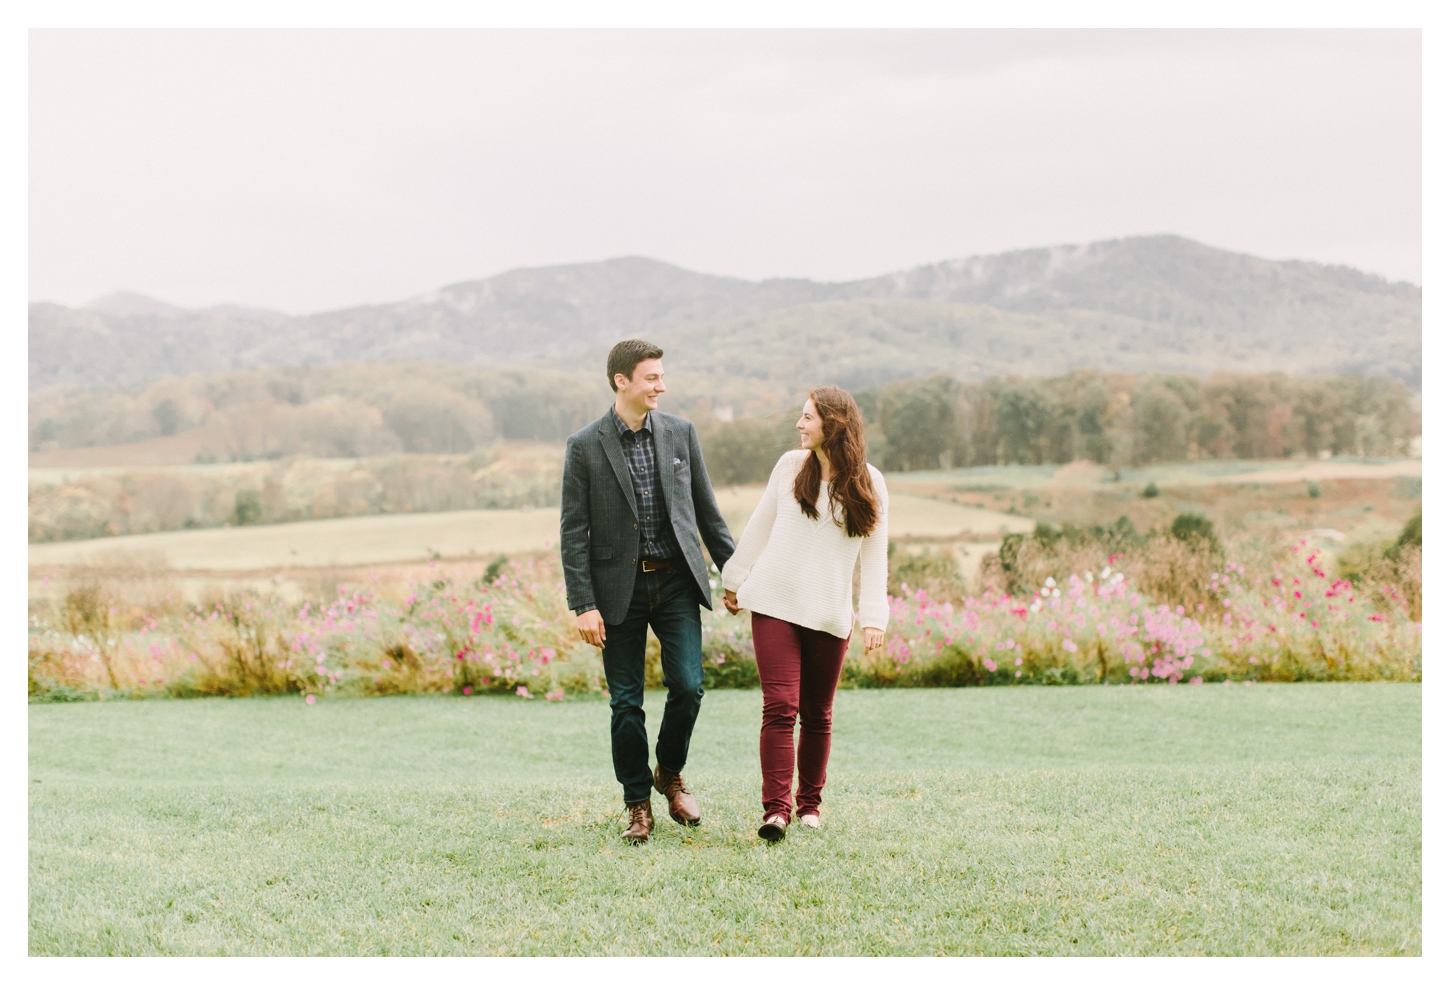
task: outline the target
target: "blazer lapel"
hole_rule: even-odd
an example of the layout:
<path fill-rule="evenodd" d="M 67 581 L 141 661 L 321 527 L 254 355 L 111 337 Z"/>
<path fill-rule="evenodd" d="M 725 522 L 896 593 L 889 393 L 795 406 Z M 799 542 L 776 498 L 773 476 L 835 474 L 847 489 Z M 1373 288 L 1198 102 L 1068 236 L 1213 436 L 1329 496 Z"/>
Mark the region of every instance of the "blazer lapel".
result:
<path fill-rule="evenodd" d="M 624 457 L 621 441 L 618 432 L 611 419 L 606 415 L 599 430 L 599 438 L 605 454 L 611 465 L 634 515 L 638 518 L 638 508 L 628 467 Z"/>
<path fill-rule="evenodd" d="M 672 433 L 658 415 L 654 420 L 653 437 L 655 448 L 655 458 L 667 516 L 674 516 L 673 448 L 674 446 Z"/>

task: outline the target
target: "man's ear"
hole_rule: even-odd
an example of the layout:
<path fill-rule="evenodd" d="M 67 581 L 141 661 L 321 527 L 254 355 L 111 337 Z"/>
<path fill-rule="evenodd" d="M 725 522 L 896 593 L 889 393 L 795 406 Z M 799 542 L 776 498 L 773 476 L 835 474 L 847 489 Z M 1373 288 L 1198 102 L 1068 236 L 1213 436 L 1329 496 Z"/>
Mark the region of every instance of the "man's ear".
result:
<path fill-rule="evenodd" d="M 628 385 L 632 381 L 622 373 L 616 373 L 614 377 L 616 388 L 622 389 Z"/>

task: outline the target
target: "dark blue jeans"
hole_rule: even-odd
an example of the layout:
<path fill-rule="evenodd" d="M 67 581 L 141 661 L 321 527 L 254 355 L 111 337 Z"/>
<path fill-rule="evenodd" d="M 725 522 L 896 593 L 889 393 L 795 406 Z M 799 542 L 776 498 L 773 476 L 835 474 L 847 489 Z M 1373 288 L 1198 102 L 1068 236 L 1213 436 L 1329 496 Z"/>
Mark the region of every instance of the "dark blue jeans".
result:
<path fill-rule="evenodd" d="M 603 661 L 610 698 L 612 754 L 616 778 L 622 784 L 625 804 L 649 800 L 653 783 L 643 702 L 647 627 L 652 629 L 660 642 L 663 679 L 668 692 L 655 750 L 657 763 L 669 771 L 682 772 L 686 761 L 691 737 L 704 693 L 701 648 L 701 619 L 698 592 L 686 575 L 671 570 L 638 574 L 627 615 L 621 624 L 607 625 Z"/>

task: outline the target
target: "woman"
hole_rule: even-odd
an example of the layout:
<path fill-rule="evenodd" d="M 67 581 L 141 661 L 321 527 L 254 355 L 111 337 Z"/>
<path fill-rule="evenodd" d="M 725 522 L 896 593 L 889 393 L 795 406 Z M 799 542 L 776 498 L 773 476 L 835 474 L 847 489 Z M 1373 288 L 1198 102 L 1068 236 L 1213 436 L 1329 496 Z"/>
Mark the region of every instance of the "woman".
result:
<path fill-rule="evenodd" d="M 860 616 L 867 651 L 882 645 L 887 619 L 887 492 L 881 472 L 866 463 L 863 420 L 851 395 L 832 385 L 811 390 L 797 425 L 802 447 L 784 454 L 773 469 L 765 494 L 749 520 L 735 552 L 722 571 L 725 604 L 730 613 L 751 610 L 755 653 L 764 697 L 760 745 L 764 818 L 758 834 L 769 842 L 783 838 L 791 817 L 791 782 L 799 770 L 794 813 L 808 829 L 820 828 L 819 813 L 829 754 L 833 700 L 853 623 L 851 592 L 856 560 L 861 559 Z M 802 725 L 798 752 L 794 734 L 797 715 Z"/>

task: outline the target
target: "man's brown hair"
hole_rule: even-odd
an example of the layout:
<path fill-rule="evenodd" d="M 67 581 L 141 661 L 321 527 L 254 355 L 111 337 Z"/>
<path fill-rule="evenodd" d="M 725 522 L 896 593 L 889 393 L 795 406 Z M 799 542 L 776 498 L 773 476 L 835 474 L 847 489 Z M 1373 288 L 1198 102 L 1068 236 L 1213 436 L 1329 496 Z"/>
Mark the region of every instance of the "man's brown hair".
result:
<path fill-rule="evenodd" d="M 664 350 L 653 344 L 639 339 L 631 339 L 617 343 L 610 351 L 607 362 L 607 372 L 611 389 L 617 392 L 618 388 L 615 382 L 615 374 L 622 374 L 632 381 L 634 370 L 640 362 L 650 359 L 662 359 Z"/>

